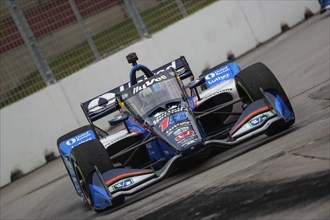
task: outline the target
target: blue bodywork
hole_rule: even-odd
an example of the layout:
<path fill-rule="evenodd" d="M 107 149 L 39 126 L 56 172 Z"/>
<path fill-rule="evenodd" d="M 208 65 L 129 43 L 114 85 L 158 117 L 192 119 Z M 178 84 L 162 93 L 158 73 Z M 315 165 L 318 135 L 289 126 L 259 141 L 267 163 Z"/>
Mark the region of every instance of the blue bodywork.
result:
<path fill-rule="evenodd" d="M 138 169 L 117 168 L 104 173 L 103 172 L 101 180 L 96 172 L 93 172 L 88 184 L 91 197 L 91 201 L 92 205 L 96 210 L 103 209 L 112 205 L 111 196 L 108 190 L 104 188 L 104 179 L 108 180 L 124 174 L 142 171 Z M 97 136 L 93 130 L 89 130 L 63 141 L 59 145 L 59 150 L 79 197 L 83 197 L 83 193 L 75 175 L 70 156 L 71 150 L 76 146 L 90 140 L 97 139 Z M 90 123 L 103 117 L 117 110 L 116 106 L 108 99 L 102 106 L 104 110 L 100 111 L 90 111 L 90 105 L 103 96 L 106 97 L 106 94 L 116 94 L 131 86 L 133 82 L 133 75 L 139 67 L 148 68 L 141 64 L 135 64 L 130 71 L 130 82 L 113 89 L 112 90 L 82 104 L 82 108 Z M 203 75 L 205 79 L 205 85 L 207 89 L 214 87 L 228 80 L 233 79 L 240 72 L 240 68 L 236 62 L 230 62 L 223 65 L 219 65 Z M 157 162 L 164 158 L 168 160 L 179 153 L 169 146 L 162 140 L 157 139 L 146 144 L 146 151 L 150 162 Z M 290 120 L 294 117 L 292 113 L 285 104 L 280 96 L 273 91 L 267 91 L 264 93 L 266 98 L 274 108 L 278 115 L 282 117 L 286 122 Z M 242 114 L 230 132 L 231 134 L 238 130 L 249 115 L 255 111 L 266 109 L 269 103 L 261 99 L 251 104 Z M 129 114 L 128 119 L 124 121 L 126 127 L 129 132 L 140 134 L 144 139 L 153 134 L 140 124 Z M 153 71 L 154 74 L 160 73 L 169 68 L 186 68 L 181 78 L 187 78 L 192 76 L 189 66 L 181 59 L 177 59 Z M 169 116 L 169 123 L 173 120 L 177 122 L 188 116 L 181 113 Z M 191 107 L 194 111 L 197 100 L 197 96 L 190 96 L 188 100 Z M 266 120 L 265 116 L 260 116 L 254 123 L 255 126 L 261 124 Z M 141 75 L 136 81 L 143 80 L 145 77 Z"/>
<path fill-rule="evenodd" d="M 161 159 L 161 158 L 165 158 L 169 159 L 177 153 L 170 149 L 165 143 L 158 139 L 147 144 L 147 150 L 148 156 L 150 161 L 157 161 Z M 129 130 L 131 132 L 137 133 L 141 134 L 145 139 L 149 134 L 150 132 L 145 129 L 131 116 L 124 122 Z"/>
<path fill-rule="evenodd" d="M 277 92 L 271 89 L 268 89 L 264 90 L 264 95 L 265 97 L 270 103 L 273 107 L 277 114 L 278 115 L 283 118 L 286 123 L 294 118 L 294 116 L 293 112 L 290 111 L 288 107 L 284 102 L 282 98 L 277 94 Z"/>
<path fill-rule="evenodd" d="M 111 198 L 108 194 L 107 192 L 96 173 L 93 173 L 93 177 L 92 181 L 89 185 L 90 195 L 91 193 L 91 198 L 93 205 L 94 208 L 97 209 L 104 209 L 112 205 Z"/>
<path fill-rule="evenodd" d="M 319 0 L 320 6 L 321 6 L 321 10 L 328 9 L 330 8 L 330 0 Z"/>
<path fill-rule="evenodd" d="M 71 149 L 84 142 L 97 138 L 93 130 L 89 130 L 84 132 L 64 141 L 59 144 L 59 150 L 67 168 L 77 193 L 81 197 L 83 197 L 83 193 L 75 175 L 70 156 Z M 229 79 L 233 79 L 240 69 L 236 62 L 230 62 L 223 66 L 220 66 L 205 75 L 207 88 L 213 87 Z M 92 184 L 89 185 L 89 189 L 91 193 L 93 206 L 97 209 L 102 209 L 110 205 L 111 205 L 111 200 L 103 186 L 95 173 L 92 178 Z M 158 139 L 147 144 L 147 151 L 148 157 L 151 162 L 155 162 L 163 158 L 169 159 L 170 158 L 177 154 L 177 153 L 164 142 Z M 150 133 L 131 116 L 129 115 L 127 120 L 124 122 L 129 131 L 134 133 L 141 134 L 145 139 Z M 176 60 L 162 66 L 154 70 L 153 73 L 157 74 L 171 68 L 181 68 L 186 65 L 181 58 Z M 147 68 L 147 67 L 141 64 L 135 64 L 130 71 L 130 82 L 114 89 L 109 91 L 108 93 L 116 93 L 131 86 L 133 74 L 136 70 L 142 67 Z M 89 115 L 90 120 L 94 121 L 97 120 L 110 112 L 113 112 L 117 109 L 113 106 L 111 106 L 103 112 Z M 195 107 L 196 97 L 192 95 L 189 99 L 190 104 L 193 110 Z M 186 66 L 187 70 L 183 74 L 182 78 L 186 78 L 192 75 L 190 68 Z M 83 110 L 88 109 L 89 103 L 93 100 L 90 100 L 82 104 Z M 141 76 L 137 78 L 138 81 L 143 80 L 146 76 Z M 104 97 L 104 94 L 100 95 Z"/>
<path fill-rule="evenodd" d="M 236 62 L 230 62 L 225 65 L 221 66 L 220 67 L 213 70 L 212 70 L 206 74 L 205 73 L 206 87 L 209 88 L 213 87 L 225 81 L 230 79 L 234 79 L 238 72 L 239 73 L 240 72 L 240 68 Z"/>

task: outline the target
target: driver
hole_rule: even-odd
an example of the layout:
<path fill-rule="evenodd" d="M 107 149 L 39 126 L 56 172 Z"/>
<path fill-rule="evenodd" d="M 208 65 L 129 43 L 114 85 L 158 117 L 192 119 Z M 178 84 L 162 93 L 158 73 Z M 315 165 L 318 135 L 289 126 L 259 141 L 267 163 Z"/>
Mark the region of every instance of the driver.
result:
<path fill-rule="evenodd" d="M 158 91 L 160 90 L 160 85 L 157 83 L 147 88 L 141 92 L 140 93 L 140 98 L 142 101 L 143 102 L 142 107 L 142 112 L 145 112 L 149 110 L 150 109 L 148 109 L 151 104 L 157 102 L 157 101 L 160 97 L 157 98 L 157 94 L 159 95 Z"/>

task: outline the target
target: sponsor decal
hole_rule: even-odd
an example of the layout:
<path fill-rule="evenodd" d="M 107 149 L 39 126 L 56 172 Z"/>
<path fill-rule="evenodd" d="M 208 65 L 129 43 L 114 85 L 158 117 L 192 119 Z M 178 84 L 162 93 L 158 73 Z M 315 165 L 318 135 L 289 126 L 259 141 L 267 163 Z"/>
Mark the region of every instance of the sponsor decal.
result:
<path fill-rule="evenodd" d="M 115 103 L 115 93 L 106 93 L 92 100 L 88 105 L 88 111 L 89 113 L 93 113 L 99 110 L 104 108 L 104 107 Z"/>
<path fill-rule="evenodd" d="M 177 136 L 181 133 L 189 130 L 189 127 L 182 127 L 173 132 L 173 135 L 176 136 Z"/>
<path fill-rule="evenodd" d="M 231 76 L 231 69 L 230 69 L 227 64 L 226 66 L 220 68 L 215 70 L 207 75 L 205 77 L 207 86 L 210 87 L 221 82 L 230 78 Z"/>
<path fill-rule="evenodd" d="M 178 135 L 178 136 L 174 139 L 178 142 L 184 138 L 188 136 L 191 136 L 195 134 L 196 133 L 192 130 L 188 130 L 190 131 L 185 131 Z"/>
<path fill-rule="evenodd" d="M 168 66 L 163 69 L 160 70 L 155 73 L 155 75 L 156 75 L 165 71 L 166 70 L 170 69 L 172 67 L 174 69 L 176 69 L 176 63 L 177 62 L 173 61 L 172 60 L 171 65 Z"/>
<path fill-rule="evenodd" d="M 228 71 L 230 71 L 230 68 L 228 66 L 224 66 L 224 67 L 219 68 L 205 76 L 206 81 L 207 80 L 210 80 L 217 76 L 222 74 Z"/>
<path fill-rule="evenodd" d="M 156 82 L 161 82 L 159 81 L 166 80 L 167 78 L 167 76 L 166 75 L 162 75 L 162 76 L 155 78 L 154 78 L 150 80 L 145 81 L 145 83 L 139 86 L 134 87 L 133 90 L 133 94 L 135 94 L 147 88 L 152 85 Z"/>
<path fill-rule="evenodd" d="M 133 184 L 134 183 L 132 179 L 130 177 L 129 179 L 125 179 L 121 181 L 120 181 L 117 183 L 113 185 L 112 186 L 113 189 L 116 190 L 127 187 Z"/>
<path fill-rule="evenodd" d="M 90 140 L 95 139 L 95 137 L 91 130 L 89 130 L 76 136 L 66 141 L 65 140 L 65 144 L 68 146 L 72 146 L 73 147 L 78 145 L 79 144 L 86 142 Z"/>
<path fill-rule="evenodd" d="M 169 117 L 167 117 L 159 124 L 159 128 L 160 127 L 162 132 L 168 127 L 169 123 Z"/>
<path fill-rule="evenodd" d="M 159 112 L 154 115 L 154 117 L 153 124 L 157 124 L 158 123 L 166 117 L 169 113 L 168 113 L 164 111 L 163 112 Z"/>
<path fill-rule="evenodd" d="M 170 136 L 173 132 L 174 131 L 181 127 L 185 126 L 189 126 L 191 125 L 190 121 L 184 121 L 182 122 L 181 122 L 177 124 L 174 125 L 167 130 L 165 131 L 167 132 L 165 132 L 167 136 Z"/>
<path fill-rule="evenodd" d="M 184 147 L 192 144 L 198 141 L 198 139 L 191 139 L 183 143 L 181 143 L 181 146 Z"/>
<path fill-rule="evenodd" d="M 166 117 L 171 114 L 173 114 L 179 112 L 186 111 L 186 108 L 182 107 L 178 108 L 177 106 L 172 106 L 169 110 L 156 113 L 154 116 L 153 124 L 157 124 Z"/>
<path fill-rule="evenodd" d="M 224 80 L 229 78 L 229 74 L 227 72 L 227 74 L 220 76 L 218 76 L 214 79 L 212 79 L 208 81 L 207 82 L 208 85 L 216 84 L 221 82 L 224 81 Z"/>
<path fill-rule="evenodd" d="M 75 137 L 74 139 L 73 137 L 71 140 L 70 138 L 67 142 L 66 140 L 66 145 L 71 146 L 69 145 L 73 145 L 76 141 Z"/>
<path fill-rule="evenodd" d="M 91 130 L 89 130 L 82 133 L 68 139 L 61 142 L 59 145 L 61 153 L 61 154 L 65 155 L 69 154 L 72 148 L 77 146 L 78 145 L 91 140 L 96 139 L 96 137 L 93 131 Z"/>
<path fill-rule="evenodd" d="M 219 91 L 213 93 L 209 95 L 204 97 L 203 99 L 207 99 L 222 93 L 226 93 L 231 92 L 234 90 L 231 88 L 226 88 L 228 89 L 223 89 Z"/>
<path fill-rule="evenodd" d="M 164 132 L 164 131 L 168 126 L 177 122 L 179 122 L 183 120 L 187 119 L 187 117 L 188 117 L 186 112 L 181 112 L 177 113 L 172 115 L 173 116 L 167 117 L 159 124 L 159 128 L 160 127 L 162 132 Z"/>
<path fill-rule="evenodd" d="M 126 133 L 121 136 L 115 139 L 108 141 L 107 141 L 104 143 L 103 143 L 105 148 L 106 148 L 117 142 L 126 138 L 127 134 Z M 108 138 L 105 139 L 106 141 L 107 139 Z M 109 135 L 108 137 L 110 137 Z"/>
<path fill-rule="evenodd" d="M 258 125 L 265 121 L 269 116 L 267 114 L 263 114 L 261 115 L 256 117 L 252 119 L 248 122 L 250 126 L 251 126 L 253 127 Z"/>

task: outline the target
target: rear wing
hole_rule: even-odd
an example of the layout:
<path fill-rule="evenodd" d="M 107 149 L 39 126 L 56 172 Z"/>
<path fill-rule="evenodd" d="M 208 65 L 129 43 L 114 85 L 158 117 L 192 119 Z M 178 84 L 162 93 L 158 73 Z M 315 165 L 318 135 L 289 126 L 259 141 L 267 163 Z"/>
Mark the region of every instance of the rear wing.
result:
<path fill-rule="evenodd" d="M 115 88 L 94 98 L 82 103 L 81 102 L 81 107 L 86 117 L 90 124 L 95 121 L 107 115 L 119 110 L 119 106 L 116 105 L 115 95 L 131 86 L 129 82 Z M 180 77 L 182 80 L 186 79 L 190 77 L 193 81 L 193 74 L 184 56 L 182 56 L 152 71 L 155 75 L 170 68 L 176 69 L 174 70 L 179 73 Z M 144 76 L 142 76 L 137 79 L 139 81 L 144 79 Z"/>
<path fill-rule="evenodd" d="M 175 60 L 164 65 L 152 71 L 155 75 L 168 69 L 172 68 L 177 72 L 179 73 L 180 77 L 182 80 L 192 77 L 192 81 L 194 76 L 189 66 L 189 65 L 184 56 L 181 56 Z"/>

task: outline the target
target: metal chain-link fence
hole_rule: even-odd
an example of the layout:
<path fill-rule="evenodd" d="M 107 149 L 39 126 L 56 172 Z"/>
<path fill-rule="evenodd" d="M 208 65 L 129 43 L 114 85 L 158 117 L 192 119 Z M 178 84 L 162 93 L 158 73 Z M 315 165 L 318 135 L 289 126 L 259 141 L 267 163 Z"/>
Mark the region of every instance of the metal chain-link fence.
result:
<path fill-rule="evenodd" d="M 82 68 L 107 56 L 133 43 L 142 38 L 149 37 L 154 33 L 217 0 L 99 0 L 95 1 L 73 0 L 1 0 L 0 39 L 0 92 L 1 108 L 33 93 L 77 71 Z"/>

